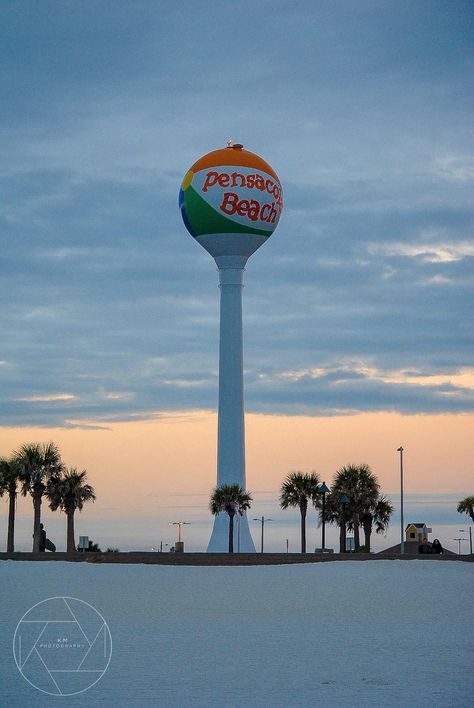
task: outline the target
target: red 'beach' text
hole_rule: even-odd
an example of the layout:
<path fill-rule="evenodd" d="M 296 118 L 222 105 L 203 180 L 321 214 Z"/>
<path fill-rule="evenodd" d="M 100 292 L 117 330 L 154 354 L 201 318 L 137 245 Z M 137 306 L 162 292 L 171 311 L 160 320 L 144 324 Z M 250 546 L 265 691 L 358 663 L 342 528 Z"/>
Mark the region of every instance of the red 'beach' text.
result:
<path fill-rule="evenodd" d="M 238 215 L 247 217 L 253 221 L 259 220 L 270 223 L 274 223 L 278 213 L 275 201 L 274 202 L 261 205 L 257 200 L 240 199 L 238 194 L 231 192 L 225 192 L 223 200 L 219 208 L 226 214 L 230 216 L 237 213 Z"/>

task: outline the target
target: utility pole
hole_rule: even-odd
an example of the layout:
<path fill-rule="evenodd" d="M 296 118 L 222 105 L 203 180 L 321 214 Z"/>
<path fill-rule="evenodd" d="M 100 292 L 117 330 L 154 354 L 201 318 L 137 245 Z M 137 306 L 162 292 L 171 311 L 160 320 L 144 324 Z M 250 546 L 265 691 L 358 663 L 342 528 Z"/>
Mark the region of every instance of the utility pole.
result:
<path fill-rule="evenodd" d="M 252 520 L 256 521 L 260 521 L 261 525 L 261 552 L 263 555 L 264 547 L 264 526 L 265 522 L 270 522 L 273 520 L 268 518 L 267 519 L 263 516 L 260 518 L 255 518 Z"/>
<path fill-rule="evenodd" d="M 400 494 L 401 500 L 400 507 L 401 511 L 400 522 L 400 540 L 401 554 L 404 555 L 404 509 L 403 504 L 404 500 L 403 493 L 403 453 L 404 449 L 401 445 L 397 450 L 400 454 Z"/>

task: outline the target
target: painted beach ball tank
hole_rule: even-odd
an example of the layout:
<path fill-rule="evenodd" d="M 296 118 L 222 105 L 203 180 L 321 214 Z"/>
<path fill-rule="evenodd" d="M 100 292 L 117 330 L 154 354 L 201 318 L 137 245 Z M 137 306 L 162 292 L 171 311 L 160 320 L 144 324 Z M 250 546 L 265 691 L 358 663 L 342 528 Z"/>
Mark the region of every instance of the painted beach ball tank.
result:
<path fill-rule="evenodd" d="M 232 255 L 250 256 L 273 233 L 280 219 L 283 204 L 281 183 L 276 173 L 267 162 L 257 155 L 245 149 L 239 143 L 208 153 L 195 162 L 185 176 L 180 189 L 179 204 L 184 224 L 191 235 L 213 256 Z"/>

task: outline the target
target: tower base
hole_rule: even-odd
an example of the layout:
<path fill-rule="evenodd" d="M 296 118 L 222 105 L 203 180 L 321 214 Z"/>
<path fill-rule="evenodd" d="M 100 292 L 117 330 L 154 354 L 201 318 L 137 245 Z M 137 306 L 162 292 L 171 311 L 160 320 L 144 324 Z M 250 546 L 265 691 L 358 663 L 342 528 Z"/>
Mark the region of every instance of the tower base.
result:
<path fill-rule="evenodd" d="M 229 542 L 229 517 L 224 511 L 215 516 L 212 534 L 207 548 L 207 552 L 218 553 L 227 553 Z M 247 553 L 255 553 L 255 547 L 251 535 L 246 514 L 243 514 L 240 520 L 240 552 Z M 234 552 L 239 552 L 239 525 L 237 515 L 234 518 Z"/>

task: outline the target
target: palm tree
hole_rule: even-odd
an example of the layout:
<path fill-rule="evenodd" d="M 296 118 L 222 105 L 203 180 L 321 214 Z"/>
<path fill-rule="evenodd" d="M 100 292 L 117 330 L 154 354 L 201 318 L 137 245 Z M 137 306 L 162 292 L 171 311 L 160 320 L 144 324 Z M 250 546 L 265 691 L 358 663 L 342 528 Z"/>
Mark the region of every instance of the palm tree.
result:
<path fill-rule="evenodd" d="M 234 517 L 236 513 L 243 514 L 246 510 L 250 509 L 252 499 L 251 495 L 236 484 L 223 484 L 215 488 L 211 496 L 210 503 L 210 510 L 214 516 L 221 512 L 226 512 L 229 517 L 229 539 L 228 552 L 233 554 L 233 535 L 234 537 L 233 527 Z"/>
<path fill-rule="evenodd" d="M 318 475 L 314 473 L 293 472 L 288 474 L 281 487 L 280 494 L 280 505 L 282 509 L 286 509 L 290 507 L 299 507 L 301 518 L 301 553 L 306 553 L 306 519 L 308 503 L 311 500 L 315 505 L 319 503 L 319 499 L 318 486 L 320 481 Z"/>
<path fill-rule="evenodd" d="M 343 493 L 337 490 L 335 492 L 332 488 L 331 493 L 327 493 L 325 509 L 325 521 L 331 524 L 336 523 L 340 530 L 340 553 L 345 552 L 345 527 L 349 526 L 351 529 L 351 521 L 347 522 L 347 510 L 344 514 L 340 500 Z M 320 525 L 322 522 L 322 511 L 320 511 L 319 520 Z"/>
<path fill-rule="evenodd" d="M 19 471 L 19 478 L 22 484 L 22 492 L 23 496 L 30 492 L 33 501 L 34 515 L 33 552 L 39 552 L 40 546 L 41 531 L 40 527 L 42 498 L 45 492 L 48 479 L 53 475 L 58 475 L 63 470 L 63 465 L 58 447 L 52 442 L 42 444 L 36 443 L 24 444 L 14 455 L 14 459 Z"/>
<path fill-rule="evenodd" d="M 52 475 L 47 482 L 46 492 L 51 510 L 56 511 L 58 508 L 66 514 L 67 518 L 67 553 L 76 551 L 74 531 L 74 515 L 77 510 L 81 511 L 85 503 L 89 501 L 95 501 L 96 497 L 93 487 L 85 482 L 87 474 L 85 470 L 79 472 L 75 467 L 56 475 Z"/>
<path fill-rule="evenodd" d="M 330 495 L 330 515 L 327 520 L 338 520 L 341 527 L 341 539 L 342 535 L 342 520 L 340 500 L 341 495 L 346 495 L 349 499 L 344 512 L 347 526 L 354 531 L 354 552 L 360 552 L 360 527 L 362 515 L 375 506 L 380 487 L 376 478 L 367 464 L 355 465 L 349 464 L 337 471 Z"/>
<path fill-rule="evenodd" d="M 365 539 L 365 552 L 370 553 L 371 534 L 374 526 L 377 533 L 383 533 L 387 530 L 391 516 L 394 512 L 394 508 L 388 499 L 383 495 L 379 495 L 371 507 L 370 505 L 361 515 L 360 519 L 364 533 Z"/>
<path fill-rule="evenodd" d="M 461 513 L 465 513 L 469 515 L 474 524 L 474 496 L 469 496 L 458 502 L 457 512 Z"/>
<path fill-rule="evenodd" d="M 0 460 L 0 498 L 4 493 L 8 493 L 9 497 L 8 527 L 7 536 L 7 553 L 12 553 L 14 550 L 14 539 L 15 513 L 17 490 L 17 484 L 19 477 L 18 467 L 13 458 L 9 460 L 2 458 Z"/>

